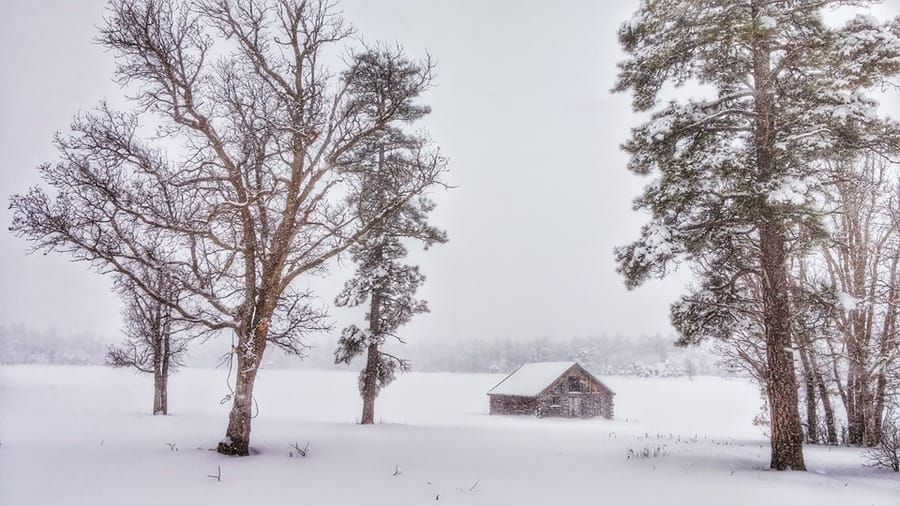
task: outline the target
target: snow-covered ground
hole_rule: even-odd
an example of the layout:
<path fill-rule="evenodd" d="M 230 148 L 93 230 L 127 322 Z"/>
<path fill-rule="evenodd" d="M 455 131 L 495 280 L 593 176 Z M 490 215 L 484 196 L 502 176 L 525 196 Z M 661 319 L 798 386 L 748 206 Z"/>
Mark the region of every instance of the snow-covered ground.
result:
<path fill-rule="evenodd" d="M 360 407 L 354 372 L 263 370 L 257 384 L 259 408 L 253 431 L 254 456 L 228 459 L 210 450 L 224 433 L 229 403 L 219 404 L 227 390 L 223 371 L 184 370 L 170 380 L 170 417 L 150 416 L 150 378 L 104 368 L 17 366 L 0 369 L 0 505 L 276 505 L 280 504 L 393 506 L 429 504 L 536 505 L 568 503 L 634 505 L 900 505 L 900 480 L 896 474 L 862 467 L 858 449 L 807 448 L 808 473 L 767 471 L 768 443 L 751 421 L 761 405 L 758 390 L 745 381 L 716 378 L 670 379 L 600 378 L 616 391 L 616 420 L 570 420 L 488 416 L 486 393 L 503 375 L 408 373 L 384 391 L 376 406 L 377 426 L 355 425 Z M 310 442 L 308 457 L 290 457 L 291 445 Z M 221 469 L 221 481 L 209 477 Z"/>

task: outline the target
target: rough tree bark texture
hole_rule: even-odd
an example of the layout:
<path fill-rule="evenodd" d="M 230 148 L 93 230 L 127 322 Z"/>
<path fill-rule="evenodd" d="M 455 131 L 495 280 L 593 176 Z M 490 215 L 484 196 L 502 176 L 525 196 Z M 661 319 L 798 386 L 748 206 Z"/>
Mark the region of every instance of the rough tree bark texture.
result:
<path fill-rule="evenodd" d="M 374 414 L 375 400 L 377 393 L 377 363 L 380 358 L 377 344 L 373 343 L 368 346 L 367 361 L 364 373 L 364 381 L 362 394 L 363 400 L 363 404 L 361 420 L 361 424 L 374 424 Z"/>
<path fill-rule="evenodd" d="M 372 293 L 370 304 L 370 331 L 373 341 L 368 347 L 366 364 L 363 375 L 363 387 L 362 391 L 363 405 L 361 420 L 361 424 L 374 424 L 374 411 L 375 399 L 377 395 L 377 372 L 380 359 L 378 347 L 377 336 L 380 336 L 381 304 L 381 295 L 380 291 L 376 289 Z M 377 251 L 376 254 L 381 257 L 381 251 Z"/>
<path fill-rule="evenodd" d="M 257 376 L 261 357 L 265 351 L 269 320 L 271 312 L 269 317 L 259 319 L 254 326 L 255 330 L 247 337 L 238 339 L 238 345 L 239 349 L 235 351 L 236 361 L 236 373 L 234 397 L 225 439 L 218 444 L 217 451 L 222 454 L 240 456 L 247 456 L 250 452 L 249 448 L 252 418 L 253 390 Z"/>
<path fill-rule="evenodd" d="M 900 248 L 893 252 L 889 279 L 887 299 L 888 308 L 885 317 L 879 343 L 879 355 L 883 358 L 896 351 L 891 350 L 897 347 L 896 335 L 898 291 L 898 282 L 900 262 Z M 870 421 L 870 426 L 867 432 L 873 445 L 879 444 L 884 437 L 884 429 L 883 425 L 887 394 L 888 379 L 885 370 L 886 366 L 882 364 L 879 368 L 876 377 L 876 386 L 874 408 Z"/>
<path fill-rule="evenodd" d="M 237 372 L 233 405 L 229 417 L 225 440 L 220 442 L 217 449 L 219 453 L 228 455 L 245 456 L 249 455 L 249 446 L 251 429 L 252 409 L 252 394 L 258 369 L 256 361 L 252 359 L 248 360 L 239 355 L 237 359 Z"/>
<path fill-rule="evenodd" d="M 834 412 L 830 398 L 830 394 L 824 381 L 823 375 L 817 371 L 816 374 L 818 388 L 823 407 L 827 437 L 827 441 L 829 445 L 838 445 L 838 440 Z"/>
<path fill-rule="evenodd" d="M 806 470 L 803 455 L 803 436 L 798 407 L 798 388 L 796 379 L 791 336 L 790 311 L 784 236 L 780 226 L 764 223 L 760 228 L 763 277 L 766 287 L 764 291 L 764 323 L 767 354 L 767 392 L 770 406 L 771 434 L 771 468 L 779 470 Z"/>
<path fill-rule="evenodd" d="M 154 365 L 154 396 L 153 415 L 168 415 L 167 394 L 167 387 L 171 357 L 168 337 L 160 339 L 157 357 L 159 357 Z"/>
<path fill-rule="evenodd" d="M 852 445 L 860 446 L 867 444 L 870 437 L 867 433 L 867 421 L 871 416 L 874 400 L 869 387 L 868 365 L 870 361 L 869 355 L 870 318 L 871 311 L 860 309 L 855 309 L 850 312 L 850 325 L 852 336 L 849 340 L 847 349 L 849 366 L 848 375 L 847 392 L 848 442 Z M 854 259 L 853 280 L 854 286 L 864 290 L 865 284 L 865 265 L 860 258 Z"/>
<path fill-rule="evenodd" d="M 799 348 L 799 354 L 803 368 L 804 390 L 806 402 L 807 442 L 814 444 L 819 443 L 817 407 L 817 393 L 814 373 L 809 358 L 809 352 L 806 347 L 801 344 Z"/>
<path fill-rule="evenodd" d="M 154 398 L 153 415 L 168 415 L 167 400 L 167 382 L 168 378 L 166 374 L 156 374 L 154 380 Z"/>
<path fill-rule="evenodd" d="M 781 215 L 767 202 L 760 202 L 760 220 L 758 226 L 764 302 L 763 315 L 767 360 L 767 390 L 770 408 L 771 432 L 771 468 L 779 470 L 806 470 L 803 455 L 803 436 L 798 407 L 798 393 L 792 344 L 790 303 L 785 230 Z M 763 35 L 755 39 L 753 48 L 756 121 L 754 135 L 756 161 L 759 179 L 766 182 L 777 173 L 775 150 L 774 98 L 775 92 L 772 81 L 770 44 Z M 761 2 L 754 1 L 751 8 L 755 19 L 762 10 Z"/>

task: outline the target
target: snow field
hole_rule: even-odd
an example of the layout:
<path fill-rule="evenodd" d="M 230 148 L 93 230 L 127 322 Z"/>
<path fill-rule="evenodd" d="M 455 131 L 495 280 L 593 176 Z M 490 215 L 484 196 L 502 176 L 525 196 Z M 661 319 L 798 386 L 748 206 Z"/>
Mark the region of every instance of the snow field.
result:
<path fill-rule="evenodd" d="M 466 505 L 534 505 L 584 501 L 588 504 L 652 505 L 900 505 L 900 481 L 896 474 L 862 468 L 858 449 L 806 448 L 808 473 L 768 472 L 768 442 L 751 421 L 761 404 L 757 388 L 743 380 L 701 377 L 693 379 L 600 378 L 616 391 L 616 420 L 572 420 L 488 416 L 486 392 L 505 375 L 409 373 L 383 392 L 376 407 L 377 426 L 356 426 L 360 408 L 355 372 L 263 370 L 257 383 L 258 414 L 253 427 L 254 456 L 231 459 L 209 451 L 223 435 L 230 403 L 219 404 L 227 390 L 223 371 L 185 369 L 170 380 L 170 417 L 152 417 L 150 378 L 127 371 L 84 367 L 17 366 L 0 368 L 0 499 L 1 505 L 150 505 L 213 504 L 221 506 L 254 504 L 371 505 L 461 504 Z M 288 455 L 294 442 L 310 446 L 307 458 Z"/>

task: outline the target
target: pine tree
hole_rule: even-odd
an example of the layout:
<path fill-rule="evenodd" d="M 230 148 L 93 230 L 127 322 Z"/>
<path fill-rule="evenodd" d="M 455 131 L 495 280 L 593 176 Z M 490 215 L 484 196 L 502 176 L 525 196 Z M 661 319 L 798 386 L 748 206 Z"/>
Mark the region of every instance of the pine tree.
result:
<path fill-rule="evenodd" d="M 396 331 L 417 314 L 429 311 L 427 303 L 414 297 L 418 288 L 425 280 L 418 267 L 402 263 L 408 252 L 402 241 L 410 239 L 420 241 L 425 248 L 447 241 L 446 233 L 427 223 L 428 215 L 435 203 L 423 196 L 395 208 L 378 221 L 371 231 L 350 248 L 351 255 L 358 269 L 335 300 L 338 307 L 354 307 L 368 303 L 367 330 L 352 324 L 344 329 L 335 352 L 335 363 L 349 363 L 357 356 L 366 354 L 366 362 L 359 379 L 360 392 L 363 399 L 362 424 L 374 424 L 374 403 L 380 390 L 394 380 L 396 372 L 408 370 L 408 362 L 385 351 L 382 347 L 390 336 L 403 343 Z M 347 174 L 355 175 L 358 184 L 350 199 L 360 220 L 375 220 L 373 214 L 411 186 L 424 189 L 442 185 L 439 177 L 445 170 L 446 162 L 438 153 L 430 151 L 427 136 L 406 134 L 396 129 L 390 129 L 364 143 L 338 162 Z M 404 74 L 411 70 L 400 52 L 381 48 L 366 55 L 371 59 L 367 68 L 386 74 Z"/>
<path fill-rule="evenodd" d="M 426 302 L 414 298 L 415 293 L 425 279 L 416 266 L 408 265 L 399 262 L 408 253 L 398 237 L 387 231 L 373 233 L 352 251 L 353 260 L 358 263 L 357 272 L 336 299 L 336 306 L 359 306 L 368 302 L 368 311 L 365 318 L 368 324 L 366 330 L 352 324 L 343 330 L 335 354 L 335 363 L 349 363 L 357 356 L 365 354 L 366 361 L 359 379 L 360 393 L 363 399 L 362 424 L 374 424 L 374 401 L 381 389 L 393 381 L 397 371 L 406 372 L 409 367 L 408 361 L 387 352 L 382 347 L 390 336 L 404 342 L 396 333 L 399 327 L 409 322 L 414 315 L 429 311 Z"/>
<path fill-rule="evenodd" d="M 672 307 L 672 319 L 686 344 L 712 336 L 727 339 L 739 334 L 755 336 L 765 347 L 764 377 L 771 414 L 771 468 L 805 470 L 792 339 L 788 257 L 797 237 L 809 237 L 809 230 L 821 227 L 814 208 L 823 173 L 821 161 L 847 159 L 866 149 L 884 154 L 900 151 L 900 127 L 876 115 L 877 103 L 865 93 L 900 72 L 900 18 L 885 26 L 868 16 L 857 16 L 838 29 L 823 22 L 825 8 L 875 3 L 837 0 L 644 0 L 633 18 L 621 26 L 618 39 L 626 52 L 614 91 L 633 91 L 633 107 L 637 112 L 652 111 L 652 118 L 634 129 L 624 148 L 631 156 L 628 169 L 637 174 L 655 177 L 634 204 L 652 215 L 637 241 L 616 250 L 619 268 L 631 288 L 650 277 L 666 275 L 680 260 L 688 260 L 695 269 L 698 283 Z M 697 98 L 677 100 L 658 106 L 666 86 L 697 85 Z"/>

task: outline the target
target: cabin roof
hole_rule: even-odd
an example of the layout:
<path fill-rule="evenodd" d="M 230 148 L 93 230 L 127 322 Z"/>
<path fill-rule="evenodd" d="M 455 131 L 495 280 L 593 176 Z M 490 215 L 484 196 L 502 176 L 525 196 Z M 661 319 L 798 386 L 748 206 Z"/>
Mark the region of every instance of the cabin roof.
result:
<path fill-rule="evenodd" d="M 608 387 L 574 361 L 566 362 L 544 362 L 524 364 L 511 373 L 489 391 L 487 395 L 505 395 L 529 397 L 538 396 L 558 379 L 574 367 L 578 367 L 603 388 L 612 394 L 615 393 Z"/>
<path fill-rule="evenodd" d="M 532 397 L 541 393 L 544 389 L 574 366 L 577 362 L 543 362 L 524 364 L 515 370 L 489 391 L 488 395 L 511 395 Z"/>

